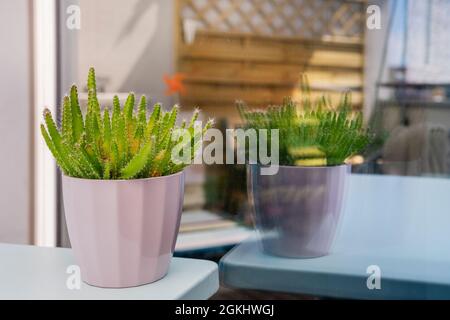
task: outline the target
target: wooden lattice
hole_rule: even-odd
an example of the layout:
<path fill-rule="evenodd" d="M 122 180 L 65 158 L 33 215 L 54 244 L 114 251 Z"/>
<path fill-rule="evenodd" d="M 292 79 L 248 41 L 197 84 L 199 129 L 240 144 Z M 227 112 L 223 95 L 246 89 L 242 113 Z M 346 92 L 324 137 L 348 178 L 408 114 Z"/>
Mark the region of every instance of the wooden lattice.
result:
<path fill-rule="evenodd" d="M 290 96 L 295 100 L 300 100 L 299 80 L 301 73 L 308 73 L 313 100 L 325 91 L 334 102 L 338 102 L 343 91 L 351 90 L 354 107 L 361 108 L 363 100 L 364 33 L 365 1 L 333 0 L 178 0 L 176 10 L 177 17 L 176 36 L 177 68 L 185 77 L 186 94 L 182 96 L 180 102 L 185 107 L 196 106 L 201 108 L 205 115 L 218 119 L 225 118 L 232 124 L 240 121 L 235 104 L 235 100 L 243 100 L 252 107 L 262 108 L 268 105 L 280 104 L 285 96 Z M 196 27 L 193 37 L 189 37 L 186 26 L 193 23 Z"/>
<path fill-rule="evenodd" d="M 323 39 L 327 37 L 362 38 L 364 28 L 364 1 L 334 0 L 180 0 L 180 7 L 181 19 L 193 19 L 199 22 L 201 29 L 209 31 L 238 32 L 246 32 L 254 34 L 306 38 L 316 38 Z"/>

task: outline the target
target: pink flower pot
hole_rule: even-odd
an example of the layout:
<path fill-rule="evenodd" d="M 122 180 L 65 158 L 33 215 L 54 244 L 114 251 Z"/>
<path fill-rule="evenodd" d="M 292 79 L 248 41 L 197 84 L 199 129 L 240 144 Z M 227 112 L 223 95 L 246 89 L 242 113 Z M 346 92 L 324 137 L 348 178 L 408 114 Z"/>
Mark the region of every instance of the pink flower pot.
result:
<path fill-rule="evenodd" d="M 346 186 L 350 171 L 350 166 L 345 165 L 328 167 L 306 167 L 280 166 L 277 174 L 264 176 L 260 174 L 260 166 L 252 165 L 249 169 L 249 191 L 254 208 L 256 225 L 264 251 L 273 255 L 292 258 L 310 258 L 323 256 L 330 253 L 336 231 L 342 212 Z"/>
<path fill-rule="evenodd" d="M 80 267 L 82 280 L 93 286 L 114 288 L 138 286 L 159 280 L 167 273 L 174 249 L 179 227 L 184 191 L 184 172 L 168 176 L 133 180 L 96 180 L 82 179 L 63 176 L 62 180 L 64 205 L 68 231 L 76 261 Z"/>

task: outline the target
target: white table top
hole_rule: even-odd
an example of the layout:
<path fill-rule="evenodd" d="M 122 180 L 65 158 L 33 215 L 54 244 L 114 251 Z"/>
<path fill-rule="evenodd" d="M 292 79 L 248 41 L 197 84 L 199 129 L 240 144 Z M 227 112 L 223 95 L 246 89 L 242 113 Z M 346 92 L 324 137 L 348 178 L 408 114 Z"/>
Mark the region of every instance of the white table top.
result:
<path fill-rule="evenodd" d="M 119 289 L 107 289 L 95 287 L 82 283 L 79 290 L 69 289 L 66 283 L 71 274 L 67 273 L 67 268 L 71 265 L 76 265 L 70 249 L 56 248 L 46 248 L 18 245 L 0 244 L 0 299 L 93 299 L 97 300 L 112 299 L 132 299 L 143 300 L 166 299 L 207 299 L 217 291 L 219 286 L 217 265 L 213 262 L 202 260 L 178 258 L 173 258 L 168 274 L 162 279 L 154 283 L 133 288 Z"/>
<path fill-rule="evenodd" d="M 221 276 L 225 285 L 242 288 L 292 292 L 326 296 L 350 298 L 414 298 L 450 299 L 450 179 L 364 175 L 352 175 L 349 188 L 349 195 L 334 246 L 333 252 L 328 256 L 312 259 L 286 259 L 267 255 L 260 250 L 259 243 L 252 241 L 242 244 L 221 260 Z M 367 288 L 367 267 L 377 265 L 381 271 L 381 290 Z"/>

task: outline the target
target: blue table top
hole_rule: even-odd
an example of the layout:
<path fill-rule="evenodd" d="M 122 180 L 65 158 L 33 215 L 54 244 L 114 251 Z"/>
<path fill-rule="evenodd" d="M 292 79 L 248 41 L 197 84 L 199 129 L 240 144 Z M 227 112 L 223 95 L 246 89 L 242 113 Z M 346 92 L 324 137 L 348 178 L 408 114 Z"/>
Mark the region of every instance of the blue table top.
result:
<path fill-rule="evenodd" d="M 363 175 L 352 175 L 347 200 L 332 253 L 328 256 L 311 259 L 289 259 L 276 257 L 264 254 L 255 238 L 240 245 L 223 258 L 220 264 L 221 281 L 228 286 L 242 288 L 310 294 L 320 296 L 366 299 L 450 299 L 450 179 Z M 380 272 L 381 289 L 368 289 L 367 282 L 374 269 L 368 270 L 369 266 L 376 266 Z"/>
<path fill-rule="evenodd" d="M 153 283 L 137 287 L 120 289 L 109 289 L 95 287 L 82 283 L 80 289 L 69 289 L 67 285 L 68 278 L 71 274 L 66 272 L 68 267 L 76 264 L 74 260 L 70 249 L 56 248 L 46 248 L 18 245 L 0 244 L 0 299 L 92 299 L 96 300 L 113 299 L 153 300 L 158 299 L 207 299 L 215 293 L 219 287 L 217 264 L 210 261 L 191 259 L 173 258 L 168 274 L 162 279 Z"/>

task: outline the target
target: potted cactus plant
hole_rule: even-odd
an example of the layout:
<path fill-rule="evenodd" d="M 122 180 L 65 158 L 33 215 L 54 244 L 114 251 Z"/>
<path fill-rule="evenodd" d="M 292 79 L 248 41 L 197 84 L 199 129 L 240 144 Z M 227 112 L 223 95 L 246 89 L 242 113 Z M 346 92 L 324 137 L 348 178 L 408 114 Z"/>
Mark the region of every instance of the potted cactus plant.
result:
<path fill-rule="evenodd" d="M 298 258 L 310 258 L 329 254 L 342 210 L 346 185 L 351 167 L 346 163 L 346 159 L 362 151 L 371 141 L 371 135 L 363 126 L 362 116 L 360 112 L 352 112 L 349 94 L 344 95 L 338 107 L 333 107 L 329 99 L 323 97 L 314 103 L 310 102 L 309 85 L 305 84 L 303 92 L 303 100 L 298 104 L 288 97 L 281 106 L 272 106 L 265 110 L 251 110 L 240 101 L 238 108 L 247 128 L 260 129 L 279 129 L 279 171 L 274 175 L 261 175 L 259 164 L 248 166 L 248 187 L 256 224 L 260 237 L 263 249 L 267 252 L 278 256 Z"/>
<path fill-rule="evenodd" d="M 184 180 L 183 168 L 188 164 L 172 160 L 172 150 L 182 140 L 173 138 L 172 133 L 178 128 L 187 129 L 193 140 L 194 124 L 198 116 L 197 109 L 189 123 L 184 122 L 179 128 L 176 124 L 178 109 L 176 105 L 171 111 L 164 111 L 158 103 L 147 113 L 147 103 L 144 95 L 135 111 L 135 96 L 131 92 L 122 107 L 118 97 L 114 97 L 112 112 L 106 106 L 102 112 L 97 98 L 95 72 L 92 67 L 89 72 L 87 112 L 84 117 L 80 108 L 76 86 L 71 87 L 70 95 L 64 98 L 63 105 L 61 127 L 57 127 L 49 111 L 44 110 L 44 122 L 41 126 L 42 135 L 62 172 L 62 180 L 64 207 L 69 235 L 76 260 L 80 267 L 82 279 L 89 284 L 101 287 L 132 287 L 152 282 L 161 278 L 167 273 L 177 237 L 183 200 Z M 212 125 L 208 121 L 203 131 Z M 192 147 L 192 158 L 196 152 Z"/>

